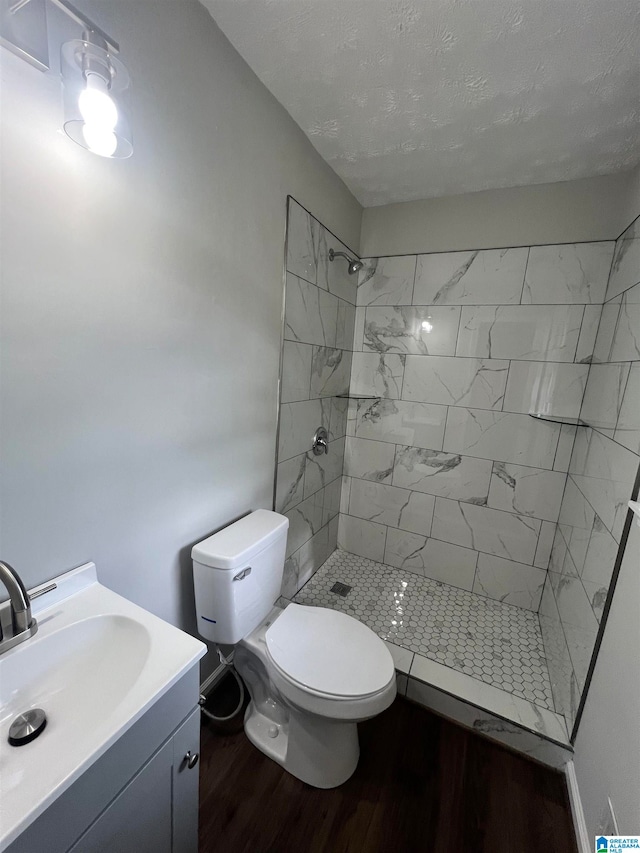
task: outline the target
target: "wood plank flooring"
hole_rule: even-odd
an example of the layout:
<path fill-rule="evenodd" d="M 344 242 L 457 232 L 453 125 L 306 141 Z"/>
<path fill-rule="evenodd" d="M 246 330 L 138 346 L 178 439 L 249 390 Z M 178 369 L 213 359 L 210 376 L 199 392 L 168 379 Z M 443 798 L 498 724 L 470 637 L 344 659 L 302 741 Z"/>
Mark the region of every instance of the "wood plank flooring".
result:
<path fill-rule="evenodd" d="M 361 759 L 355 775 L 341 787 L 326 792 L 311 788 L 290 775 L 252 746 L 243 732 L 221 736 L 205 723 L 202 732 L 200 784 L 200 853 L 367 853 L 402 853 L 416 851 L 451 853 L 577 853 L 564 777 L 494 744 L 399 697 L 388 711 L 360 725 Z"/>

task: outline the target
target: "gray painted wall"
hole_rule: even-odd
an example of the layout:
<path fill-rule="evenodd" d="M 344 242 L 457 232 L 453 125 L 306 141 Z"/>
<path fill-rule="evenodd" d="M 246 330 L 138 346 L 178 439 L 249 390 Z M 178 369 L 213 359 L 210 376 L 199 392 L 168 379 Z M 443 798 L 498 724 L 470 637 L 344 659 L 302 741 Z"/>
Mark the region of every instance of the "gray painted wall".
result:
<path fill-rule="evenodd" d="M 640 182 L 640 167 L 636 171 L 576 181 L 492 190 L 462 195 L 389 205 L 365 209 L 362 222 L 361 257 L 375 257 L 390 255 L 579 242 L 617 239 L 633 218 L 632 211 Z"/>
<path fill-rule="evenodd" d="M 254 75 L 197 2 L 102 2 L 80 5 L 119 42 L 133 80 L 134 157 L 127 161 L 104 160 L 81 149 L 60 133 L 61 88 L 56 75 L 44 75 L 2 49 L 2 414 L 0 552 L 31 586 L 92 559 L 104 584 L 177 625 L 194 630 L 190 551 L 193 543 L 253 508 L 272 506 L 281 325 L 286 196 L 289 192 L 331 225 L 357 251 L 362 209 L 285 112 Z"/>

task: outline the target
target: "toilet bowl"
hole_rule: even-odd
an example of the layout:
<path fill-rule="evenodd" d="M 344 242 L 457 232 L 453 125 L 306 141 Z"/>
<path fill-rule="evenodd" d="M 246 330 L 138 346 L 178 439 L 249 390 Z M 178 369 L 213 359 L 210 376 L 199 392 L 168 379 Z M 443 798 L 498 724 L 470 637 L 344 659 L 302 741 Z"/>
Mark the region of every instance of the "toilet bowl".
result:
<path fill-rule="evenodd" d="M 234 664 L 245 682 L 251 699 L 245 714 L 244 731 L 255 746 L 302 781 L 319 788 L 332 788 L 345 782 L 356 769 L 359 756 L 357 723 L 380 713 L 392 703 L 397 692 L 393 660 L 383 641 L 369 628 L 348 615 L 331 609 L 291 604 L 284 609 L 274 606 L 282 578 L 288 519 L 276 513 L 260 509 L 193 547 L 194 583 L 199 632 L 212 642 L 235 645 Z"/>
<path fill-rule="evenodd" d="M 357 723 L 377 715 L 392 703 L 397 692 L 393 660 L 382 640 L 363 624 L 345 614 L 328 609 L 291 604 L 285 609 L 274 608 L 267 617 L 236 649 L 235 663 L 249 690 L 251 700 L 245 715 L 245 731 L 252 743 L 301 780 L 318 788 L 330 788 L 342 784 L 355 772 L 359 756 Z"/>

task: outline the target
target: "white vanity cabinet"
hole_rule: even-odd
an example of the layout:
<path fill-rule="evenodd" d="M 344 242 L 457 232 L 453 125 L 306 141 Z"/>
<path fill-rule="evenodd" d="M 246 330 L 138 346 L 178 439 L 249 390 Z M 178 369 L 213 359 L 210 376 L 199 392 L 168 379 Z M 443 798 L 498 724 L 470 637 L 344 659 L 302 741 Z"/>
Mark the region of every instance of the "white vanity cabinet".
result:
<path fill-rule="evenodd" d="M 198 853 L 198 781 L 200 765 L 193 758 L 199 755 L 200 730 L 199 689 L 199 668 L 196 664 L 56 800 L 7 849 L 7 853 L 152 853 Z"/>

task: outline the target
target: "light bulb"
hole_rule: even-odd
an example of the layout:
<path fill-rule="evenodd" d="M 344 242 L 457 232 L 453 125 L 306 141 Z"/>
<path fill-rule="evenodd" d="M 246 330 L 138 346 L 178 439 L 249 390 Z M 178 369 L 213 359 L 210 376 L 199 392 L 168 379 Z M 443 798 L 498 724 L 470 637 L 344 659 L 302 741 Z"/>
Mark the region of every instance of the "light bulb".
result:
<path fill-rule="evenodd" d="M 432 332 L 433 326 L 428 320 L 423 320 L 421 326 L 422 324 L 422 329 L 428 333 Z"/>
<path fill-rule="evenodd" d="M 90 74 L 87 78 L 87 84 L 79 96 L 78 104 L 80 112 L 86 124 L 113 131 L 118 120 L 118 114 L 116 105 L 108 93 L 106 82 L 96 74 Z"/>
<path fill-rule="evenodd" d="M 107 127 L 94 124 L 85 123 L 82 129 L 83 136 L 89 150 L 101 156 L 109 157 L 113 155 L 117 147 L 118 141 L 114 132 Z"/>

